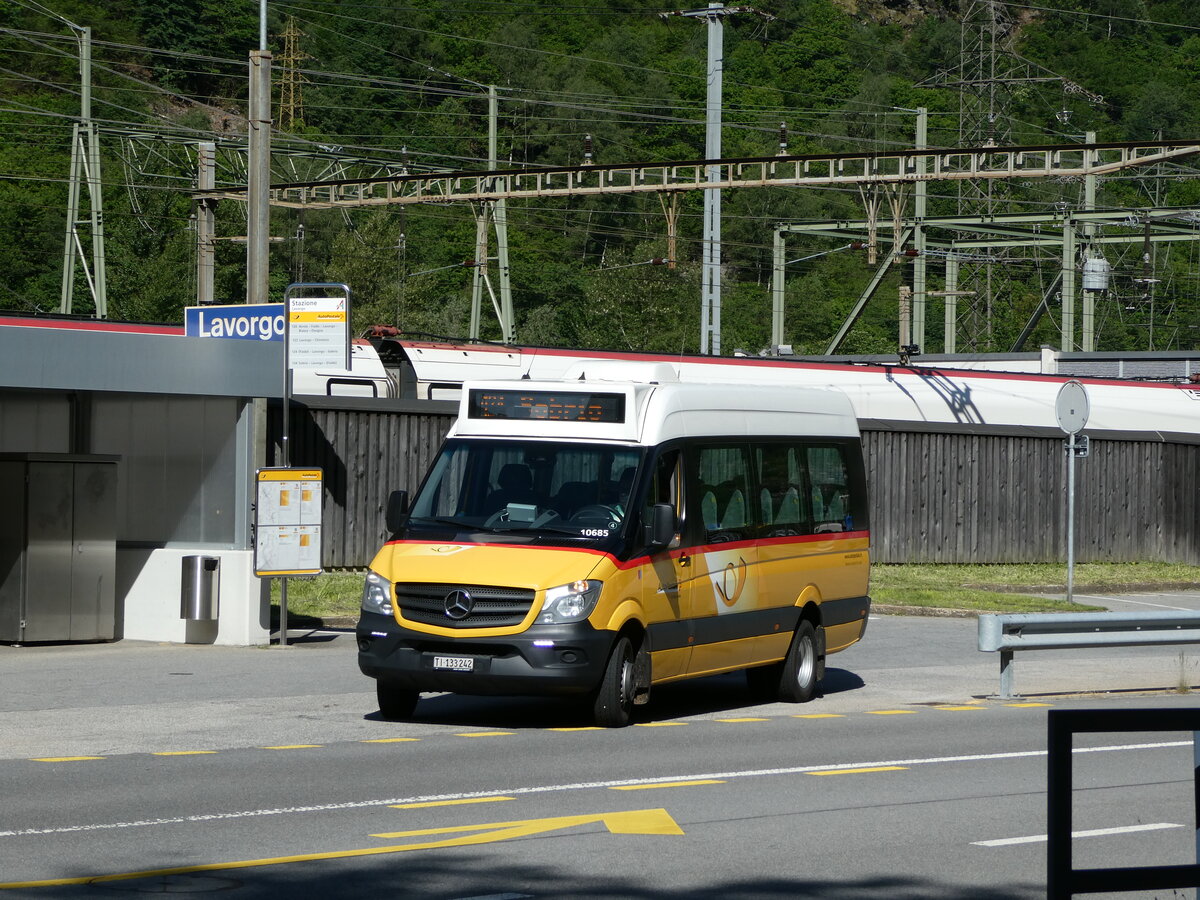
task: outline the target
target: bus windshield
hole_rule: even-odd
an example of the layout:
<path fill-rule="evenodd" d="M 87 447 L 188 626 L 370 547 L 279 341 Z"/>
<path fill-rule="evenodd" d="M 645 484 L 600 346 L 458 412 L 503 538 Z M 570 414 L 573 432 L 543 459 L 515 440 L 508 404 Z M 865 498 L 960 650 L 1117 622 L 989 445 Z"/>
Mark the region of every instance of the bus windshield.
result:
<path fill-rule="evenodd" d="M 623 531 L 631 505 L 631 495 L 645 448 L 566 442 L 470 439 L 451 439 L 443 446 L 410 510 L 409 531 L 464 531 L 509 535 L 532 535 L 552 544 L 555 540 L 608 542 Z"/>

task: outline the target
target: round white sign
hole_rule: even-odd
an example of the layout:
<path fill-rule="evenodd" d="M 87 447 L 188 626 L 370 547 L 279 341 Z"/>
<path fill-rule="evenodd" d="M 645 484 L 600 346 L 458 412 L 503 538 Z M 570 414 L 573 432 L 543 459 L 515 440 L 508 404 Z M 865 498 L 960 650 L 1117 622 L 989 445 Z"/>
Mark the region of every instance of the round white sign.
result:
<path fill-rule="evenodd" d="M 1072 380 L 1064 384 L 1058 394 L 1056 401 L 1056 415 L 1060 428 L 1067 434 L 1076 434 L 1083 430 L 1088 419 L 1090 406 L 1086 388 L 1080 382 Z"/>

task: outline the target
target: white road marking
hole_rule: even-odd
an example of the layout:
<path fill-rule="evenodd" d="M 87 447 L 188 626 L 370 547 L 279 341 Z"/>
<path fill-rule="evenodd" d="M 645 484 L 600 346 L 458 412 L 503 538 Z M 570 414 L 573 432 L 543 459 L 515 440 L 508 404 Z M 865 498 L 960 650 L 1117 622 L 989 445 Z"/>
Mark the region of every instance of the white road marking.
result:
<path fill-rule="evenodd" d="M 1088 830 L 1072 832 L 1072 838 L 1080 838 L 1093 837 L 1168 829 L 1185 827 L 1183 825 L 1172 823 L 1153 823 L 1139 825 Z M 1046 842 L 1048 838 L 1046 834 L 971 842 L 974 846 L 991 847 L 997 847 L 1033 843 Z"/>
<path fill-rule="evenodd" d="M 649 784 L 671 781 L 688 781 L 745 778 L 812 773 L 830 770 L 899 766 L 913 766 L 1046 757 L 1046 749 L 970 755 L 874 761 L 846 761 L 817 765 L 711 773 L 684 773 L 641 778 L 513 788 L 498 788 L 493 790 L 370 800 L 192 815 L 111 823 L 100 823 L 41 828 L 29 828 L 0 831 L 0 838 L 113 830 L 131 828 L 256 818 L 260 817 L 373 808 L 404 804 L 504 796 L 532 795 Z M 1193 746 L 1192 740 L 1105 746 L 1073 749 L 1075 754 L 1145 750 Z"/>
<path fill-rule="evenodd" d="M 1176 611 L 1195 611 L 1194 609 L 1144 601 L 1131 600 L 1125 597 L 1113 597 L 1097 595 L 1081 595 L 1077 594 L 1074 596 L 1084 599 L 1092 599 L 1136 605 L 1152 607 Z"/>

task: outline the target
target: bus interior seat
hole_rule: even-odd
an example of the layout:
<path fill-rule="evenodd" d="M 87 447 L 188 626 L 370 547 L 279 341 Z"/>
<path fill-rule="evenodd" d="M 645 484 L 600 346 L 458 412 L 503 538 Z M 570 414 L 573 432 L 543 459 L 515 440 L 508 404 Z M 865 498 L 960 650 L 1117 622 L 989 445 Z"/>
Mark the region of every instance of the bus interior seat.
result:
<path fill-rule="evenodd" d="M 635 476 L 637 470 L 635 466 L 627 466 L 621 472 L 616 483 L 616 491 L 615 504 L 622 510 L 628 508 L 630 500 L 630 496 Z"/>
<path fill-rule="evenodd" d="M 725 529 L 737 529 L 745 527 L 747 523 L 745 496 L 741 488 L 735 486 L 729 493 L 729 497 L 720 520 L 720 528 Z"/>
<path fill-rule="evenodd" d="M 797 488 L 793 486 L 788 488 L 781 500 L 774 522 L 781 525 L 799 525 L 801 520 L 800 512 L 799 495 Z"/>
<path fill-rule="evenodd" d="M 585 506 L 595 504 L 597 500 L 598 489 L 595 483 L 579 481 L 564 482 L 554 498 L 552 506 L 565 518 L 569 518 L 575 511 Z"/>
<path fill-rule="evenodd" d="M 712 488 L 705 486 L 703 492 L 700 506 L 705 529 L 710 532 L 716 530 L 718 526 L 718 506 L 716 496 Z"/>
<path fill-rule="evenodd" d="M 528 467 L 520 463 L 509 463 L 502 467 L 497 476 L 498 488 L 489 494 L 486 501 L 487 508 L 492 511 L 499 510 L 511 503 L 531 503 L 535 501 L 532 472 Z"/>

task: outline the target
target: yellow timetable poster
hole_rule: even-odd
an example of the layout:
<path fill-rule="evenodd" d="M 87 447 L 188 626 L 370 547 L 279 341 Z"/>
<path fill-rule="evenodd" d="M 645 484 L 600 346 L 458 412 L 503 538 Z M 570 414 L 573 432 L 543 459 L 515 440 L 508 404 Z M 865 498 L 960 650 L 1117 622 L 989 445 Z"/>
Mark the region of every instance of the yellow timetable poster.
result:
<path fill-rule="evenodd" d="M 323 473 L 321 469 L 271 468 L 257 470 L 255 564 L 256 575 L 261 576 L 321 573 L 321 526 Z"/>

